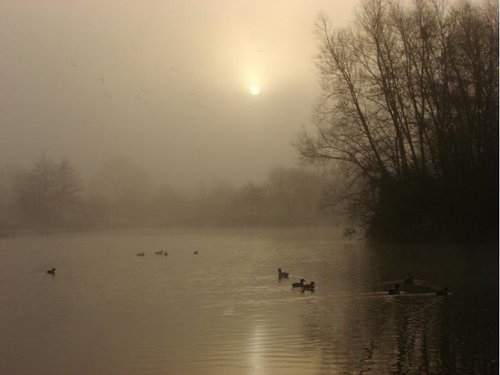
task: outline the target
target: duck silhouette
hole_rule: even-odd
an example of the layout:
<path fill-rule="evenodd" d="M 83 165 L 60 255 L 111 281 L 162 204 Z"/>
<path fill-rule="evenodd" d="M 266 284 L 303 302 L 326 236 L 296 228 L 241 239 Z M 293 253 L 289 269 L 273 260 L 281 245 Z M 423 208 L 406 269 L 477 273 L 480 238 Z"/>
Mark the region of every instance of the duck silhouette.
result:
<path fill-rule="evenodd" d="M 316 282 L 312 281 L 308 284 L 304 284 L 302 288 L 302 292 L 306 291 L 307 290 L 313 292 L 314 292 L 315 288 L 315 283 Z"/>
<path fill-rule="evenodd" d="M 412 274 L 409 273 L 405 276 L 404 283 L 408 285 L 413 285 L 414 283 L 414 276 Z"/>
<path fill-rule="evenodd" d="M 399 284 L 395 284 L 394 288 L 390 289 L 387 293 L 391 295 L 400 294 L 400 288 Z"/>
<path fill-rule="evenodd" d="M 55 275 L 56 268 L 52 268 L 48 270 L 45 272 L 48 274 Z"/>
<path fill-rule="evenodd" d="M 436 296 L 446 296 L 450 295 L 450 294 L 447 287 L 445 287 L 441 290 L 437 290 L 436 292 Z"/>
<path fill-rule="evenodd" d="M 142 253 L 138 253 L 137 256 L 145 256 L 145 252 L 140 252 Z"/>
<path fill-rule="evenodd" d="M 279 279 L 286 278 L 290 277 L 289 276 L 289 273 L 285 272 L 282 271 L 280 267 L 278 270 L 278 275 Z"/>
<path fill-rule="evenodd" d="M 302 278 L 301 280 L 300 278 L 300 282 L 297 282 L 292 284 L 292 288 L 300 288 L 305 286 L 304 281 L 305 283 L 305 279 Z"/>

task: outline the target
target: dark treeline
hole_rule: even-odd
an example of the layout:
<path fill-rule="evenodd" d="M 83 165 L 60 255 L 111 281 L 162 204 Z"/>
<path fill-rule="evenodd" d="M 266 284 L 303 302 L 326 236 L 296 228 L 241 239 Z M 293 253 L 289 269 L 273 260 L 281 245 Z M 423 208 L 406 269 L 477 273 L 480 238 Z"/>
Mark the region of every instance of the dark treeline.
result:
<path fill-rule="evenodd" d="M 321 17 L 317 29 L 320 49 L 317 61 L 324 96 L 317 107 L 315 132 L 301 134 L 296 146 L 306 159 L 313 161 L 331 160 L 343 166 L 344 188 L 338 187 L 330 201 L 333 205 L 340 202 L 349 204 L 352 214 L 367 227 L 367 233 L 376 238 L 403 240 L 435 239 L 441 237 L 463 240 L 494 239 L 498 237 L 498 46 L 498 3 L 491 1 L 479 3 L 432 0 L 399 1 L 367 0 L 362 2 L 351 27 L 339 30 L 332 29 L 326 17 Z"/>
<path fill-rule="evenodd" d="M 302 225 L 332 222 L 332 218 L 322 209 L 321 200 L 327 182 L 319 172 L 297 168 L 274 168 L 263 183 L 250 183 L 237 187 L 221 182 L 199 187 L 197 192 L 187 193 L 165 185 L 154 186 L 146 173 L 131 162 L 119 158 L 106 161 L 87 181 L 82 181 L 77 172 L 68 160 L 54 161 L 43 155 L 27 169 L 4 168 L 0 175 L 0 227 L 6 232 L 19 230 L 98 229 L 141 227 L 271 225 Z"/>

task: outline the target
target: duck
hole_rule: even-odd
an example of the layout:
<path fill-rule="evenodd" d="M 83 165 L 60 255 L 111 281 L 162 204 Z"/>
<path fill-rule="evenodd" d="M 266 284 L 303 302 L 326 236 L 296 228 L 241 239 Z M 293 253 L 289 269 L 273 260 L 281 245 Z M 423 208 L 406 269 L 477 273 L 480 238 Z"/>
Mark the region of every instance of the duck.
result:
<path fill-rule="evenodd" d="M 163 250 L 159 250 L 161 251 L 156 251 L 155 254 L 158 255 L 162 255 L 163 254 Z"/>
<path fill-rule="evenodd" d="M 140 252 L 142 253 L 138 253 L 137 256 L 145 256 L 145 252 Z"/>
<path fill-rule="evenodd" d="M 52 268 L 48 270 L 45 272 L 48 274 L 55 275 L 56 268 Z"/>
<path fill-rule="evenodd" d="M 165 251 L 163 255 L 166 256 L 168 256 L 168 252 Z"/>
<path fill-rule="evenodd" d="M 390 295 L 400 294 L 400 288 L 399 284 L 395 284 L 395 287 L 389 290 L 388 293 Z"/>
<path fill-rule="evenodd" d="M 192 253 L 195 255 L 198 255 L 198 250 L 196 250 Z"/>
<path fill-rule="evenodd" d="M 280 279 L 283 278 L 287 278 L 289 277 L 289 273 L 285 272 L 282 272 L 281 268 L 279 268 L 278 271 L 278 276 Z"/>
<path fill-rule="evenodd" d="M 446 296 L 450 295 L 450 294 L 447 287 L 445 287 L 441 290 L 437 290 L 436 292 L 436 296 Z"/>
<path fill-rule="evenodd" d="M 404 281 L 405 284 L 412 285 L 414 284 L 414 276 L 412 274 L 408 273 L 405 278 Z"/>
<path fill-rule="evenodd" d="M 300 279 L 300 282 L 292 283 L 292 288 L 295 288 L 304 287 L 305 283 L 304 285 L 305 279 L 301 278 L 303 279 Z"/>
<path fill-rule="evenodd" d="M 306 291 L 307 290 L 313 292 L 315 289 L 315 283 L 316 282 L 312 281 L 308 284 L 304 284 L 302 288 L 302 292 Z"/>

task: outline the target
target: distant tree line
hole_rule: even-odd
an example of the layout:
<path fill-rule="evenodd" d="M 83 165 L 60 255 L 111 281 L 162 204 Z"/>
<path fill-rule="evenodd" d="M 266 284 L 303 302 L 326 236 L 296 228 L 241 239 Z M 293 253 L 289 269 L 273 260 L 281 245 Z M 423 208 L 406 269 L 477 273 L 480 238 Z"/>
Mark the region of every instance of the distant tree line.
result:
<path fill-rule="evenodd" d="M 316 109 L 315 131 L 303 133 L 297 141 L 297 148 L 305 159 L 312 161 L 332 161 L 339 164 L 344 185 L 335 187 L 327 201 L 332 206 L 341 203 L 349 206 L 351 214 L 366 228 L 369 235 L 376 238 L 407 240 L 431 239 L 443 236 L 467 240 L 498 238 L 498 121 L 498 71 L 498 3 L 493 1 L 482 2 L 426 0 L 403 1 L 379 0 L 365 0 L 360 4 L 354 24 L 344 29 L 332 29 L 326 16 L 321 17 L 316 28 L 320 47 L 316 62 L 321 78 L 323 96 Z"/>
<path fill-rule="evenodd" d="M 81 202 L 80 194 L 81 188 L 81 184 L 73 168 L 68 160 L 64 159 L 58 163 L 50 160 L 44 154 L 34 163 L 30 171 L 23 174 L 19 174 L 14 182 L 12 195 L 14 212 L 18 222 L 23 222 L 30 226 L 49 225 L 58 225 L 67 221 L 69 217 L 75 213 Z"/>
<path fill-rule="evenodd" d="M 83 181 L 67 158 L 57 162 L 43 155 L 28 168 L 0 169 L 0 232 L 9 228 L 13 230 L 36 229 L 50 230 L 67 229 L 94 229 L 142 227 L 263 225 L 296 225 L 331 222 L 331 217 L 322 209 L 321 198 L 327 182 L 318 171 L 295 168 L 274 168 L 263 183 L 250 182 L 242 186 L 235 187 L 223 182 L 200 186 L 197 192 L 187 193 L 165 185 L 153 186 L 151 179 L 143 170 L 127 160 L 119 158 L 105 161 L 87 181 Z"/>

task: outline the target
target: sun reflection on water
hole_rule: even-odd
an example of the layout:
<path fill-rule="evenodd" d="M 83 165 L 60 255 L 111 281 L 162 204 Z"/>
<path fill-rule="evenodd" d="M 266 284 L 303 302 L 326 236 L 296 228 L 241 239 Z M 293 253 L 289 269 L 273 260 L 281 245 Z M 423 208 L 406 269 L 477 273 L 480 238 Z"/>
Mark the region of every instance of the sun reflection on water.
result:
<path fill-rule="evenodd" d="M 266 334 L 266 330 L 262 323 L 258 321 L 251 332 L 251 336 L 249 340 L 248 357 L 248 362 L 252 370 L 251 374 L 260 374 L 264 364 L 263 356 L 264 344 Z"/>

